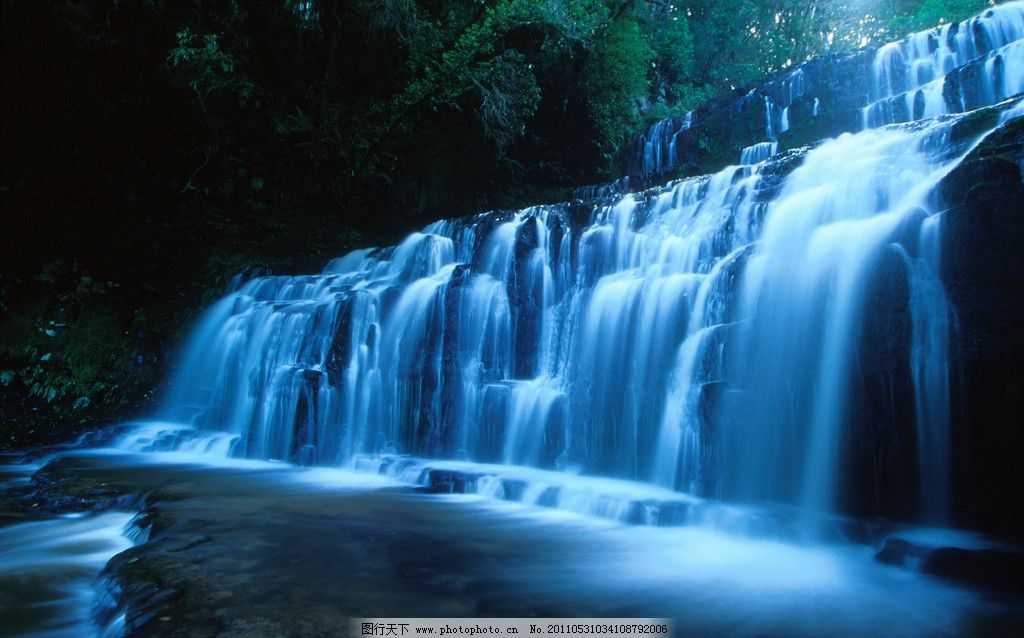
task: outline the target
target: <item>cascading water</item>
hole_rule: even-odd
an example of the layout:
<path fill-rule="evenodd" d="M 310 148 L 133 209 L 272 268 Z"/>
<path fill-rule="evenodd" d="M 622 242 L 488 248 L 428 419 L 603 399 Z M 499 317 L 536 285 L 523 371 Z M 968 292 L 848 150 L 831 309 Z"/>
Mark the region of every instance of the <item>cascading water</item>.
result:
<path fill-rule="evenodd" d="M 893 245 L 913 247 L 929 215 L 934 213 L 928 199 L 931 189 L 956 163 L 929 151 L 946 128 L 940 125 L 914 130 L 890 129 L 830 141 L 810 153 L 806 161 L 790 175 L 769 208 L 764 229 L 744 275 L 738 314 L 747 321 L 735 353 L 734 367 L 742 393 L 734 394 L 735 412 L 743 417 L 726 435 L 726 448 L 737 454 L 733 470 L 722 475 L 735 486 L 726 492 L 739 497 L 779 498 L 819 509 L 834 509 L 838 490 L 841 440 L 848 416 L 852 370 L 856 365 L 863 320 L 869 312 L 884 312 L 865 303 Z M 929 310 L 945 315 L 947 311 L 940 287 L 925 302 Z M 922 413 L 920 423 L 926 431 L 949 419 Z M 942 486 L 930 485 L 921 492 L 943 500 Z M 930 366 L 933 352 L 910 364 Z M 928 434 L 946 439 L 949 431 Z M 949 406 L 928 406 L 943 413 Z M 948 386 L 939 398 L 948 402 Z"/>
<path fill-rule="evenodd" d="M 205 315 L 192 337 L 159 417 L 218 433 L 197 444 L 236 455 L 309 464 L 344 464 L 361 455 L 395 453 L 523 466 L 640 480 L 699 496 L 751 502 L 781 502 L 817 510 L 918 517 L 939 524 L 949 513 L 951 333 L 954 317 L 939 277 L 941 203 L 934 187 L 988 131 L 950 137 L 962 116 L 946 116 L 843 135 L 811 149 L 779 154 L 774 137 L 787 123 L 786 111 L 766 101 L 768 141 L 743 149 L 741 165 L 640 193 L 440 221 L 391 248 L 360 250 L 332 262 L 317 276 L 262 276 L 240 283 Z M 1020 61 L 1005 53 L 1020 43 L 1024 5 L 1013 2 L 962 25 L 916 35 L 878 51 L 874 92 L 878 100 L 924 87 L 979 56 L 1004 56 L 999 64 L 981 64 L 991 72 L 990 102 L 1006 96 Z M 898 488 L 913 502 L 893 506 L 865 502 L 865 495 Z M 883 460 L 856 451 L 873 436 L 895 451 Z M 690 127 L 690 116 L 647 136 L 660 141 Z M 650 147 L 644 160 L 660 171 L 675 161 Z M 1020 114 L 1020 99 L 999 104 L 1002 122 Z M 788 83 L 790 102 L 806 92 L 802 74 Z M 153 441 L 148 433 L 132 445 Z"/>
<path fill-rule="evenodd" d="M 938 276 L 940 269 L 939 230 L 936 215 L 927 219 L 921 224 L 919 240 L 919 256 L 915 258 L 907 254 L 900 244 L 893 245 L 906 264 L 909 277 L 911 319 L 913 323 L 910 362 L 913 377 L 917 426 L 918 456 L 921 483 L 932 488 L 922 491 L 922 516 L 927 522 L 940 523 L 948 519 L 949 507 L 947 492 L 949 488 L 949 421 L 950 365 L 949 346 L 951 309 Z"/>
<path fill-rule="evenodd" d="M 762 142 L 745 148 L 741 152 L 741 158 L 740 163 L 746 165 L 755 164 L 766 161 L 778 152 L 778 142 Z"/>
<path fill-rule="evenodd" d="M 648 174 L 662 174 L 674 170 L 678 164 L 677 141 L 679 134 L 690 129 L 693 124 L 693 112 L 689 111 L 684 116 L 658 121 L 638 136 L 635 142 L 640 160 L 638 168 L 641 173 Z"/>

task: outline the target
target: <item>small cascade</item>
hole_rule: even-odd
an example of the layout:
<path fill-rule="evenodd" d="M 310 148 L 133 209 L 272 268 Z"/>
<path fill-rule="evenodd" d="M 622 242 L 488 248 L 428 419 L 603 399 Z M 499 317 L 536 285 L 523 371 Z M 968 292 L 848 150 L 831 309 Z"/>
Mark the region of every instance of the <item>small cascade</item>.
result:
<path fill-rule="evenodd" d="M 744 148 L 741 152 L 741 158 L 740 163 L 744 165 L 750 165 L 763 162 L 767 160 L 778 152 L 778 141 L 771 142 L 763 142 Z"/>
<path fill-rule="evenodd" d="M 134 544 L 125 534 L 133 515 L 121 512 L 108 512 L 94 515 L 76 514 L 8 525 L 0 529 L 0 593 L 3 597 L 5 634 L 37 637 L 71 635 L 119 636 L 125 633 L 124 618 L 116 616 L 115 601 L 107 599 L 105 590 L 97 587 L 101 572 L 109 559 Z M 6 615 L 10 611 L 18 611 L 20 606 L 25 612 Z"/>
<path fill-rule="evenodd" d="M 804 98 L 807 93 L 807 89 L 804 69 L 799 67 L 779 80 L 779 88 L 771 95 L 764 94 L 765 128 L 765 137 L 772 142 L 777 142 L 777 136 L 788 131 L 790 127 L 789 112 L 792 105 L 798 100 Z"/>
<path fill-rule="evenodd" d="M 639 135 L 634 141 L 634 148 L 638 150 L 639 161 L 636 172 L 640 174 L 663 174 L 671 172 L 678 165 L 679 161 L 677 144 L 678 136 L 692 127 L 693 123 L 693 110 L 681 116 L 658 121 Z"/>
<path fill-rule="evenodd" d="M 388 455 L 356 455 L 350 464 L 355 471 L 396 479 L 401 483 L 417 485 L 435 494 L 455 494 L 474 495 L 613 521 L 620 524 L 653 527 L 699 526 L 712 530 L 749 537 L 799 542 L 824 529 L 830 538 L 873 537 L 878 532 L 848 519 L 821 516 L 808 520 L 805 512 L 785 507 L 744 508 L 717 501 L 698 498 L 650 484 L 548 471 L 522 467 Z"/>

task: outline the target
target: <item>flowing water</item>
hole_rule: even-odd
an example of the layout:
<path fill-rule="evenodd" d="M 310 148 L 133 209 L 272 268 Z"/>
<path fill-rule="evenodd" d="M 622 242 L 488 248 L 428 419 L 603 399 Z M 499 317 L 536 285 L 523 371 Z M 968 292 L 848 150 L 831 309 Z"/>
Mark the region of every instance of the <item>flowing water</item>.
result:
<path fill-rule="evenodd" d="M 123 634 L 123 624 L 120 618 L 109 618 L 115 603 L 108 597 L 100 573 L 110 558 L 133 545 L 125 533 L 133 514 L 121 512 L 108 512 L 96 515 L 68 514 L 43 520 L 5 521 L 0 526 L 0 622 L 5 634 L 36 638 L 90 635 L 116 636 Z M 0 484 L 0 492 L 27 484 L 29 474 L 39 466 L 1 467 L 4 481 Z"/>

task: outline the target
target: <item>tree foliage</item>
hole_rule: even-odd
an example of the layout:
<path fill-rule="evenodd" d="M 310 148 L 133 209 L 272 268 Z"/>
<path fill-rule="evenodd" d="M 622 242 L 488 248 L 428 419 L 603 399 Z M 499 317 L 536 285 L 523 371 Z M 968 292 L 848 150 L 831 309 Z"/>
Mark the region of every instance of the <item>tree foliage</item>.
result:
<path fill-rule="evenodd" d="M 796 65 L 816 55 L 844 52 L 871 45 L 879 45 L 914 31 L 965 18 L 982 10 L 991 3 L 986 0 L 744 0 L 730 3 L 726 12 L 720 3 L 707 0 L 680 0 L 696 34 L 696 81 L 707 83 L 720 90 L 744 84 L 760 76 Z"/>
<path fill-rule="evenodd" d="M 410 229 L 430 218 L 554 197 L 573 185 L 612 177 L 617 157 L 637 129 L 658 118 L 692 109 L 703 100 L 820 53 L 847 50 L 979 10 L 984 0 L 852 0 L 740 0 L 725 6 L 709 0 L 313 0 L 173 2 L 169 0 L 72 0 L 51 4 L 9 0 L 4 3 L 4 72 L 5 196 L 17 210 L 47 209 L 47 222 L 66 224 L 72 200 L 84 218 L 115 207 L 158 208 L 152 216 L 179 215 L 182 208 L 217 210 L 228 223 L 273 224 L 265 215 L 283 208 L 374 234 Z M 89 193 L 40 193 L 42 175 L 58 166 L 61 180 Z"/>
<path fill-rule="evenodd" d="M 590 111 L 599 132 L 606 141 L 619 140 L 637 127 L 640 102 L 649 95 L 650 80 L 647 71 L 651 67 L 655 52 L 645 39 L 636 21 L 620 18 L 610 26 L 608 35 L 601 43 L 587 66 L 585 86 Z"/>

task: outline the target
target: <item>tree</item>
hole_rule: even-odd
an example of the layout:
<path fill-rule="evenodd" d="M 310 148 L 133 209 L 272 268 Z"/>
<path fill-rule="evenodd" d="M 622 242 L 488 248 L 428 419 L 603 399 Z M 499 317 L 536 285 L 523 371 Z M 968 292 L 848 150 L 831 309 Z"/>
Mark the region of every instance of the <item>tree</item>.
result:
<path fill-rule="evenodd" d="M 650 84 L 649 72 L 655 57 L 654 51 L 645 39 L 637 22 L 627 18 L 619 18 L 612 25 L 587 66 L 585 89 L 591 114 L 606 145 L 613 145 L 638 128 L 641 122 L 640 101 L 648 96 Z"/>

